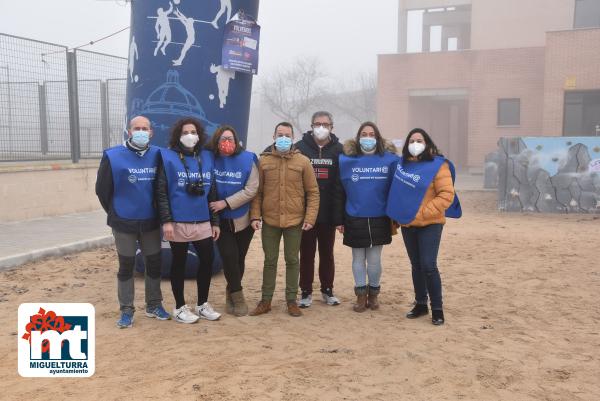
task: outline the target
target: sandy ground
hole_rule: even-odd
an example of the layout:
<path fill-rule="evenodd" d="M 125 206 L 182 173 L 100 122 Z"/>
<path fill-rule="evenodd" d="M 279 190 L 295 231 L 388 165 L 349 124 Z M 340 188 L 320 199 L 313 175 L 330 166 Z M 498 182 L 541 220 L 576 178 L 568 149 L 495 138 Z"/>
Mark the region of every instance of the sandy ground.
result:
<path fill-rule="evenodd" d="M 283 274 L 279 276 L 273 311 L 265 316 L 236 318 L 227 315 L 217 322 L 202 321 L 194 326 L 160 321 L 143 317 L 143 279 L 136 278 L 138 312 L 133 329 L 117 330 L 116 263 L 114 249 L 105 249 L 29 264 L 12 271 L 0 273 L 0 311 L 3 323 L 0 330 L 0 398 L 10 400 L 64 399 L 147 400 L 600 400 L 600 323 L 599 216 L 566 215 L 501 214 L 494 209 L 494 193 L 470 192 L 461 194 L 465 217 L 448 223 L 444 231 L 439 264 L 444 282 L 446 326 L 433 327 L 428 317 L 412 321 L 404 317 L 413 299 L 410 271 L 401 237 L 395 236 L 393 244 L 385 248 L 380 311 L 357 314 L 351 308 L 353 297 L 350 252 L 339 240 L 336 246 L 337 268 L 336 291 L 343 304 L 332 308 L 317 300 L 301 319 L 286 315 L 283 299 Z M 24 379 L 17 374 L 17 310 L 19 303 L 35 301 L 60 302 L 90 302 L 96 306 L 96 374 L 90 379 Z M 246 295 L 253 305 L 259 298 L 262 262 L 260 240 L 257 236 L 247 259 Z M 224 277 L 218 274 L 213 281 L 210 299 L 217 310 L 224 310 Z M 163 280 L 163 291 L 168 309 L 174 307 L 169 282 Z M 195 283 L 188 281 L 185 286 L 188 302 L 195 301 Z"/>

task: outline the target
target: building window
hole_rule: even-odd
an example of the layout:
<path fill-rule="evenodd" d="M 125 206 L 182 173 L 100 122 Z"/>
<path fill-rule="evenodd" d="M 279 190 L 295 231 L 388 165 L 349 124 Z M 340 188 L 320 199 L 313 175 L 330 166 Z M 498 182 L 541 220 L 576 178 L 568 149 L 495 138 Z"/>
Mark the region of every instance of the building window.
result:
<path fill-rule="evenodd" d="M 429 51 L 432 52 L 437 52 L 442 51 L 442 26 L 440 25 L 430 26 L 430 38 Z"/>
<path fill-rule="evenodd" d="M 497 126 L 520 126 L 520 99 L 516 98 L 512 99 L 498 99 L 498 109 Z"/>
<path fill-rule="evenodd" d="M 593 90 L 591 91 L 574 91 L 565 93 L 564 121 L 563 136 L 591 136 L 600 135 L 600 90 Z"/>
<path fill-rule="evenodd" d="M 575 11 L 574 28 L 589 28 L 600 27 L 600 0 L 576 0 L 575 5 Z"/>
<path fill-rule="evenodd" d="M 466 49 L 470 49 L 471 23 L 471 5 L 465 5 L 463 6 L 441 7 L 436 8 L 408 10 L 406 22 L 406 53 L 434 52 L 443 51 L 453 51 Z"/>
<path fill-rule="evenodd" d="M 448 43 L 447 45 L 448 51 L 454 51 L 458 50 L 458 39 L 454 37 L 452 38 L 448 38 Z"/>

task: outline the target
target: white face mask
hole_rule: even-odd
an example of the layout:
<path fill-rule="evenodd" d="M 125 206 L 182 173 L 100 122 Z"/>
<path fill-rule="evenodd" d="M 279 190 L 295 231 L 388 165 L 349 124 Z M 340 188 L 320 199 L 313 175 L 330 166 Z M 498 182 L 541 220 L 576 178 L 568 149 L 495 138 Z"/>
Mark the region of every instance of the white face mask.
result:
<path fill-rule="evenodd" d="M 328 138 L 330 133 L 329 129 L 326 128 L 322 126 L 317 126 L 319 127 L 314 128 L 313 133 L 316 139 L 320 140 L 324 140 Z"/>
<path fill-rule="evenodd" d="M 408 149 L 410 154 L 415 157 L 419 156 L 424 151 L 426 147 L 424 143 L 414 142 L 409 144 Z"/>
<path fill-rule="evenodd" d="M 194 134 L 185 134 L 180 136 L 180 141 L 184 146 L 188 148 L 192 148 L 198 143 L 199 139 L 198 135 Z"/>

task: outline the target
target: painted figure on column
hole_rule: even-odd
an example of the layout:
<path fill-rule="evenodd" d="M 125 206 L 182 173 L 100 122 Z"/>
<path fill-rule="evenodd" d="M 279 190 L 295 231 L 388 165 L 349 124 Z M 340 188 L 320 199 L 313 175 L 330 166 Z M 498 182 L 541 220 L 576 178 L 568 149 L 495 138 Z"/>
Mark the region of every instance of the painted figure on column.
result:
<path fill-rule="evenodd" d="M 138 58 L 138 52 L 137 45 L 135 40 L 135 36 L 132 36 L 129 51 L 128 69 L 130 77 L 131 82 L 137 82 L 138 75 L 134 76 L 135 62 Z"/>
<path fill-rule="evenodd" d="M 217 14 L 214 19 L 211 23 L 215 29 L 219 29 L 218 22 L 218 21 L 225 12 L 226 10 L 227 12 L 227 18 L 226 23 L 230 21 L 231 20 L 231 16 L 232 8 L 231 0 L 221 0 L 220 3 L 220 8 Z"/>
<path fill-rule="evenodd" d="M 229 84 L 230 80 L 235 79 L 235 71 L 226 70 L 221 66 L 216 66 L 215 64 L 211 64 L 210 71 L 212 74 L 216 74 L 216 84 L 217 82 L 219 100 L 221 109 L 224 108 L 229 91 Z"/>
<path fill-rule="evenodd" d="M 157 14 L 155 26 L 155 30 L 157 35 L 157 45 L 154 51 L 154 56 L 156 56 L 159 48 L 163 55 L 166 55 L 165 51 L 167 46 L 171 43 L 171 31 L 169 18 L 169 14 L 173 11 L 173 7 L 172 3 L 169 3 L 169 9 L 165 12 L 163 8 L 157 8 Z"/>
<path fill-rule="evenodd" d="M 177 9 L 174 13 L 178 18 L 184 26 L 186 31 L 187 37 L 184 44 L 179 58 L 173 61 L 173 66 L 180 66 L 185 58 L 188 51 L 195 43 L 195 31 L 194 24 L 195 20 L 191 17 L 187 17 Z"/>

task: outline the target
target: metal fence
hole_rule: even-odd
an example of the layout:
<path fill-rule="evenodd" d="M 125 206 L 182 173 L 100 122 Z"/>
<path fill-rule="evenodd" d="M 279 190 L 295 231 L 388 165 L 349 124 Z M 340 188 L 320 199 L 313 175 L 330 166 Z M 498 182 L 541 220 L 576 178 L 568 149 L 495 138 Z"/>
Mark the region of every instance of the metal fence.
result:
<path fill-rule="evenodd" d="M 96 158 L 101 156 L 102 150 L 121 142 L 126 121 L 126 87 L 127 59 L 99 53 L 81 50 L 69 51 L 67 47 L 54 44 L 0 33 L 0 161 L 51 160 L 70 159 L 75 162 L 82 158 Z"/>

